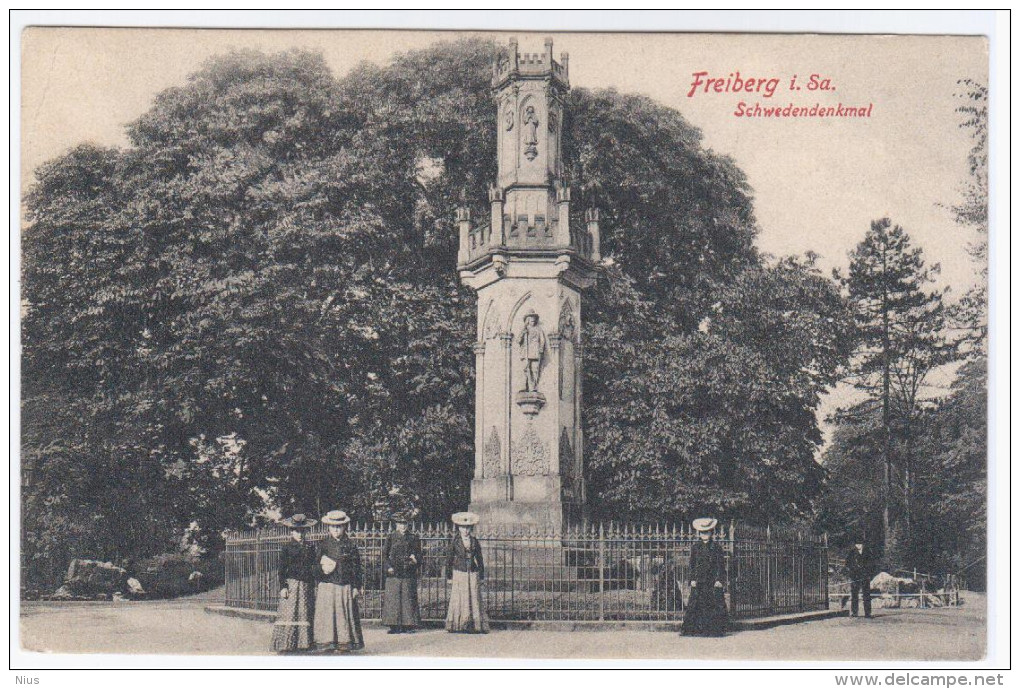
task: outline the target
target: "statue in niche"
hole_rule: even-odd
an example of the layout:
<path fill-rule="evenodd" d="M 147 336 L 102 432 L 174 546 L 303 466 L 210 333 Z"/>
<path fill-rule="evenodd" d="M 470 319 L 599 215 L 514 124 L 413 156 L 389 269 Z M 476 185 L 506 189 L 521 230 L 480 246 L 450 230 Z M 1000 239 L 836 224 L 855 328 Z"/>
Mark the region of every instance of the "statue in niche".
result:
<path fill-rule="evenodd" d="M 575 340 L 576 327 L 572 308 L 568 302 L 564 302 L 562 306 L 559 318 L 559 332 L 561 337 L 565 340 L 572 342 Z"/>
<path fill-rule="evenodd" d="M 535 310 L 529 310 L 524 317 L 525 326 L 518 339 L 518 344 L 521 348 L 520 358 L 524 364 L 524 387 L 523 392 L 538 392 L 538 388 L 542 365 L 544 361 L 546 349 L 546 336 L 539 324 L 539 318 Z"/>
<path fill-rule="evenodd" d="M 534 160 L 538 154 L 537 143 L 538 145 L 537 131 L 540 124 L 533 105 L 525 108 L 525 112 L 522 124 L 524 127 L 524 135 L 523 139 L 525 156 L 530 160 Z"/>
<path fill-rule="evenodd" d="M 504 123 L 506 131 L 512 130 L 514 125 L 514 113 L 512 109 L 508 107 L 505 112 L 504 117 Z"/>

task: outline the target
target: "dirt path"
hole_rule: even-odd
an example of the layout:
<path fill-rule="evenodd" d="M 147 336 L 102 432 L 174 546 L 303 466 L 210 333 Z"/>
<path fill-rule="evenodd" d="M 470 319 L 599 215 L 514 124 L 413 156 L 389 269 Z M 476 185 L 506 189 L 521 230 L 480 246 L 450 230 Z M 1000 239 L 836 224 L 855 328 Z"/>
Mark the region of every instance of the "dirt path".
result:
<path fill-rule="evenodd" d="M 549 658 L 567 657 L 795 660 L 975 660 L 984 656 L 986 643 L 986 612 L 984 595 L 968 593 L 965 606 L 954 609 L 916 610 L 876 610 L 874 620 L 838 618 L 733 634 L 721 639 L 682 638 L 674 633 L 633 630 L 560 632 L 539 630 L 495 631 L 486 636 L 450 635 L 441 630 L 422 630 L 413 635 L 389 635 L 381 628 L 366 628 L 366 655 L 468 657 L 516 657 Z M 21 618 L 21 646 L 26 651 L 69 653 L 231 654 L 264 654 L 270 646 L 271 624 L 215 615 L 203 611 L 209 596 L 173 601 L 102 603 L 23 603 Z"/>

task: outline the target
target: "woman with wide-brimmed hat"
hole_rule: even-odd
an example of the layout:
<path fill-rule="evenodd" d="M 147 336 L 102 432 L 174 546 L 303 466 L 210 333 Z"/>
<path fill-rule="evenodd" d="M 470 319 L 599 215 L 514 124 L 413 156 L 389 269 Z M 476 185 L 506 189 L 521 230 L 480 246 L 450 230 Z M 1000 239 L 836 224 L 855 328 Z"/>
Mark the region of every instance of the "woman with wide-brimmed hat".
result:
<path fill-rule="evenodd" d="M 281 547 L 279 559 L 279 602 L 276 620 L 273 627 L 272 650 L 282 653 L 290 653 L 309 649 L 313 646 L 312 623 L 314 615 L 316 576 L 316 562 L 315 549 L 305 541 L 305 533 L 318 522 L 301 514 L 297 514 L 282 520 L 280 524 L 290 529 L 291 539 Z"/>
<path fill-rule="evenodd" d="M 382 624 L 388 626 L 391 634 L 409 632 L 421 625 L 421 621 L 418 597 L 418 575 L 422 562 L 422 549 L 419 537 L 408 530 L 408 524 L 414 514 L 405 510 L 393 514 L 391 518 L 395 524 L 395 530 L 387 535 L 383 550 L 383 561 L 385 581 L 382 614 Z"/>
<path fill-rule="evenodd" d="M 364 645 L 358 600 L 362 590 L 362 565 L 359 551 L 348 535 L 349 516 L 341 510 L 333 510 L 323 516 L 322 521 L 328 528 L 328 534 L 316 550 L 318 581 L 313 629 L 316 646 L 324 650 L 348 651 L 362 649 Z"/>
<path fill-rule="evenodd" d="M 487 633 L 489 628 L 481 593 L 481 584 L 484 579 L 484 565 L 480 543 L 471 532 L 479 520 L 478 515 L 470 512 L 458 512 L 451 517 L 457 528 L 457 532 L 450 541 L 447 559 L 447 578 L 452 581 L 446 625 L 446 629 L 451 632 Z"/>
<path fill-rule="evenodd" d="M 723 636 L 727 626 L 727 614 L 724 593 L 724 587 L 726 576 L 724 555 L 720 546 L 714 541 L 713 533 L 718 521 L 712 518 L 700 518 L 693 521 L 692 526 L 698 534 L 698 540 L 692 545 L 688 577 L 691 590 L 682 625 L 682 634 L 692 636 Z"/>

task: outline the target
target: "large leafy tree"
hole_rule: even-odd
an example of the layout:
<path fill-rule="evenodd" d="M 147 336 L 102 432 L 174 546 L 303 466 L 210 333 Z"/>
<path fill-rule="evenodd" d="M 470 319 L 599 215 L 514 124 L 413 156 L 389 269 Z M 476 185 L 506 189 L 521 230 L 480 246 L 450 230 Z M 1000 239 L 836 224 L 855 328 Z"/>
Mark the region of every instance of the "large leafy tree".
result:
<path fill-rule="evenodd" d="M 453 213 L 463 191 L 479 217 L 496 167 L 488 69 L 499 48 L 485 41 L 465 41 L 398 56 L 389 66 L 362 65 L 338 80 L 316 54 L 238 52 L 212 60 L 185 85 L 161 92 L 150 110 L 129 127 L 131 146 L 121 151 L 82 147 L 43 167 L 27 202 L 30 224 L 25 233 L 25 452 L 33 458 L 32 482 L 25 487 L 31 525 L 27 550 L 50 537 L 58 517 L 82 525 L 114 555 L 167 548 L 192 521 L 212 540 L 221 528 L 251 523 L 268 507 L 319 512 L 341 504 L 366 519 L 379 497 L 398 487 L 435 519 L 465 504 L 471 471 L 473 294 L 458 284 Z M 565 122 L 568 164 L 583 206 L 597 203 L 604 221 L 605 276 L 586 299 L 586 413 L 591 501 L 597 515 L 670 518 L 705 509 L 766 520 L 800 514 L 819 490 L 817 398 L 848 356 L 847 316 L 837 289 L 806 260 L 771 261 L 757 252 L 750 189 L 732 161 L 701 148 L 699 133 L 676 112 L 643 98 L 575 88 Z M 134 537 L 99 528 L 127 510 L 147 526 Z"/>
<path fill-rule="evenodd" d="M 648 519 L 707 511 L 763 522 L 792 519 L 808 510 L 821 488 L 823 472 L 814 455 L 822 440 L 814 416 L 821 392 L 831 384 L 854 344 L 846 307 L 830 283 L 810 263 L 789 259 L 772 266 L 749 268 L 730 282 L 721 282 L 697 327 L 685 329 L 668 314 L 669 306 L 659 309 L 646 304 L 649 314 L 619 315 L 623 325 L 610 330 L 604 322 L 595 326 L 594 342 L 606 379 L 594 383 L 598 403 L 589 407 L 587 432 L 595 448 L 590 453 L 591 478 L 601 491 L 596 504 Z"/>

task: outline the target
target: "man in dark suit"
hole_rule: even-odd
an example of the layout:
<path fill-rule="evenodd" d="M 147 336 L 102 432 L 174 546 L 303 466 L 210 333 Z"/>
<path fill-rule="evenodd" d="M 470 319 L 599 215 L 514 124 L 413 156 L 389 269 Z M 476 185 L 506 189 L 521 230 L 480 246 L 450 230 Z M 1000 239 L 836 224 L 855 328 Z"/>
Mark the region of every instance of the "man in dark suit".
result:
<path fill-rule="evenodd" d="M 850 617 L 858 617 L 859 608 L 858 604 L 859 596 L 863 597 L 864 616 L 871 619 L 871 597 L 870 593 L 871 571 L 871 565 L 868 557 L 864 550 L 864 544 L 859 542 L 854 544 L 846 559 L 846 566 L 851 582 L 851 601 Z"/>

